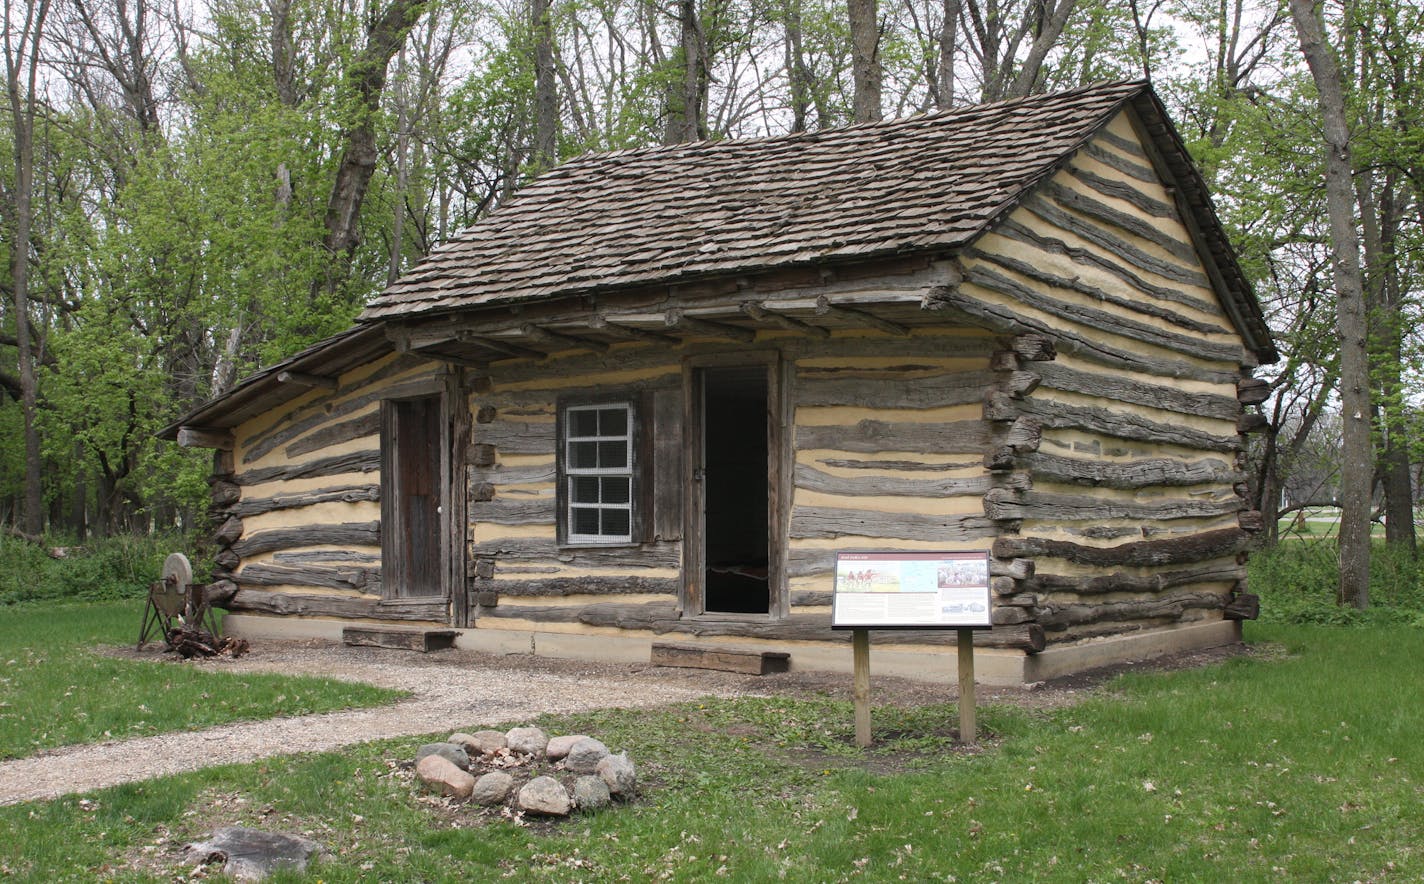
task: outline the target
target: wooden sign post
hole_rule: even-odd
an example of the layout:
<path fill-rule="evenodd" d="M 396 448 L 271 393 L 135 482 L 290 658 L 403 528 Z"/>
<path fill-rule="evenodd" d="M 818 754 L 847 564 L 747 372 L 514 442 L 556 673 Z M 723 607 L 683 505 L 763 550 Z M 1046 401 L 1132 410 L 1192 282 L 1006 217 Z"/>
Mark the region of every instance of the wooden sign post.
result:
<path fill-rule="evenodd" d="M 915 552 L 891 551 L 837 552 L 832 620 L 833 629 L 852 628 L 853 688 L 856 745 L 867 748 L 872 742 L 869 655 L 869 628 L 899 629 L 956 628 L 957 632 L 961 741 L 969 746 L 977 742 L 973 648 L 973 629 L 992 626 L 992 600 L 989 587 L 988 552 Z"/>
<path fill-rule="evenodd" d="M 973 630 L 969 628 L 959 628 L 957 634 L 960 742 L 971 747 L 977 743 L 976 703 L 973 644 Z"/>
<path fill-rule="evenodd" d="M 856 745 L 863 748 L 872 745 L 870 693 L 869 652 L 869 633 L 867 629 L 859 628 L 852 631 L 853 665 L 853 692 Z"/>

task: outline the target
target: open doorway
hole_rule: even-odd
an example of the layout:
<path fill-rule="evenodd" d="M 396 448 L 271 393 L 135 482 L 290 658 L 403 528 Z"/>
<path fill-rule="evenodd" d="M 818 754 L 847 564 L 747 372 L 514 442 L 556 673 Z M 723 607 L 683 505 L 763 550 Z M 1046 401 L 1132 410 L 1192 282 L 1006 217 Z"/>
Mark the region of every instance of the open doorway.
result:
<path fill-rule="evenodd" d="M 770 502 L 768 366 L 758 365 L 742 367 L 712 367 L 697 369 L 702 439 L 699 469 L 702 509 L 704 612 L 765 614 L 770 612 L 769 570 L 770 552 L 769 516 Z"/>
<path fill-rule="evenodd" d="M 383 552 L 383 589 L 387 600 L 438 597 L 444 594 L 443 565 L 442 477 L 445 445 L 441 422 L 442 404 L 440 396 L 390 401 L 384 402 L 382 524 Z"/>

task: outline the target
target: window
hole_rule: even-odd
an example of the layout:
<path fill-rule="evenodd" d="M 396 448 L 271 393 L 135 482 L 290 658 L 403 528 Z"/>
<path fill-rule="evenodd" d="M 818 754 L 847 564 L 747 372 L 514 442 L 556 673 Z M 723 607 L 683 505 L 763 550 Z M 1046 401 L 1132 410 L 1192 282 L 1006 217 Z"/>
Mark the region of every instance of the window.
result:
<path fill-rule="evenodd" d="M 574 544 L 627 543 L 633 540 L 633 413 L 631 404 L 625 402 L 565 407 L 562 416 L 562 463 L 563 531 L 566 542 Z"/>

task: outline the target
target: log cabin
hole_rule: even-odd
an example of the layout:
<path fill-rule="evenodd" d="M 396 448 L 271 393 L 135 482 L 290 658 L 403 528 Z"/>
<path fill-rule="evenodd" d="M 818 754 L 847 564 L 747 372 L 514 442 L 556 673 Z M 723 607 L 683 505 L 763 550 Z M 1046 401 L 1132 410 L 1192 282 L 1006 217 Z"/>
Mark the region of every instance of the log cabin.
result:
<path fill-rule="evenodd" d="M 212 491 L 216 580 L 229 582 L 228 628 L 249 636 L 441 632 L 466 649 L 638 661 L 701 653 L 779 657 L 795 669 L 849 669 L 849 635 L 830 628 L 835 554 L 843 550 L 987 551 L 995 627 L 975 633 L 977 672 L 985 683 L 1029 683 L 1117 661 L 1234 642 L 1251 608 L 1243 563 L 1261 519 L 1245 503 L 1244 442 L 1267 390 L 1252 369 L 1278 358 L 1262 313 L 1183 143 L 1147 84 L 1123 81 L 897 120 L 776 137 L 683 144 L 582 156 L 535 178 L 513 199 L 435 250 L 367 306 L 354 328 L 256 374 L 165 429 L 166 439 L 216 449 Z M 872 634 L 875 672 L 953 678 L 955 630 L 884 630 Z"/>

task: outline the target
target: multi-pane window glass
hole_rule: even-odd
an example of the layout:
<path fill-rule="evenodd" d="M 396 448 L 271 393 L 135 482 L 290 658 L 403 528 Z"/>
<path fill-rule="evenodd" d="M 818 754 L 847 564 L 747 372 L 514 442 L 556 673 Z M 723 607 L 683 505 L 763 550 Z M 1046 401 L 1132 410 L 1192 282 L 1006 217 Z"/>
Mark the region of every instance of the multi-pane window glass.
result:
<path fill-rule="evenodd" d="M 603 405 L 570 407 L 565 411 L 564 434 L 564 468 L 568 504 L 567 519 L 567 539 L 574 543 L 626 542 L 631 540 L 631 519 L 632 449 L 630 407 L 626 404 L 601 404 Z"/>

